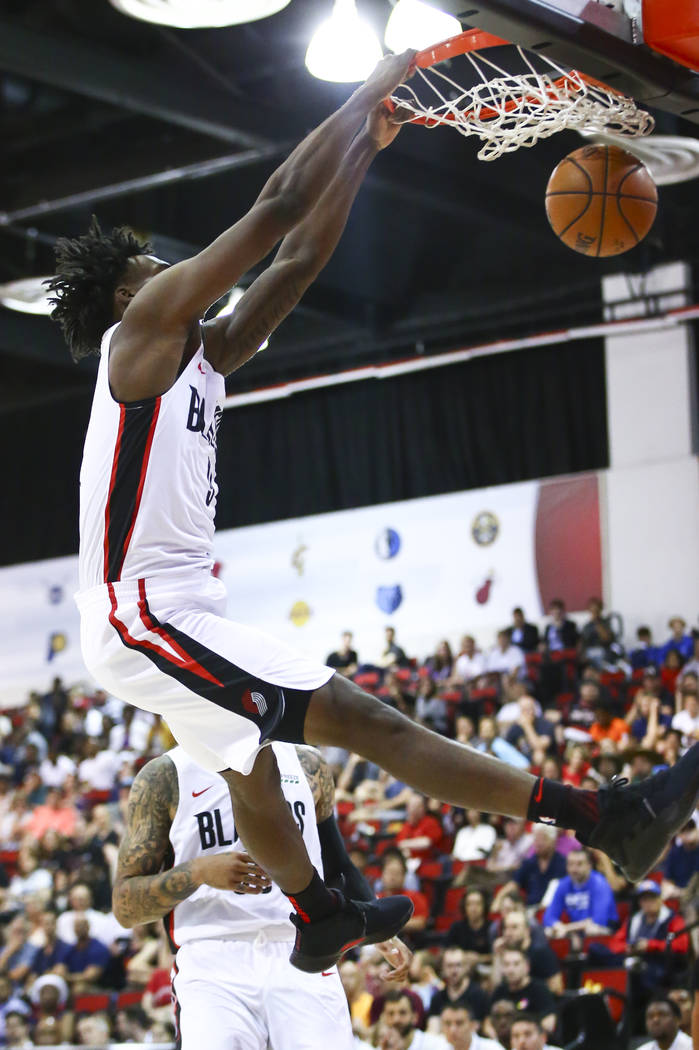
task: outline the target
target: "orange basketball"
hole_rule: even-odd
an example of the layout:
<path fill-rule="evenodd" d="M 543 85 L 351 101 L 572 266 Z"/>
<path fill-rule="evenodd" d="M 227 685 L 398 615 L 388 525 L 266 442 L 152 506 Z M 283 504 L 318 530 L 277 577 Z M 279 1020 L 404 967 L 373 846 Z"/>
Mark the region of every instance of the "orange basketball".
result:
<path fill-rule="evenodd" d="M 564 244 L 578 252 L 595 257 L 613 256 L 630 250 L 644 238 L 653 224 L 657 209 L 657 188 L 647 168 L 632 154 L 616 146 L 589 145 L 576 150 L 561 161 L 550 176 L 546 192 L 546 212 L 553 231 Z"/>

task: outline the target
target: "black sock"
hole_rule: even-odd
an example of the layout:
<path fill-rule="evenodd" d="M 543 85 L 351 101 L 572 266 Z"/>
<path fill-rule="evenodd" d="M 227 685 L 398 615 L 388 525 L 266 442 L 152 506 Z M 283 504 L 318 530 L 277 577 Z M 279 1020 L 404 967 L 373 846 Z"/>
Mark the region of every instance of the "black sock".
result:
<path fill-rule="evenodd" d="M 316 870 L 308 886 L 303 890 L 292 895 L 288 893 L 286 894 L 297 913 L 305 922 L 314 922 L 324 918 L 338 910 L 340 903 L 340 898 L 334 891 L 327 888 Z"/>
<path fill-rule="evenodd" d="M 534 784 L 526 818 L 531 821 L 553 823 L 558 827 L 574 830 L 580 841 L 585 842 L 597 823 L 600 815 L 597 792 L 579 789 L 545 778 L 538 778 Z"/>

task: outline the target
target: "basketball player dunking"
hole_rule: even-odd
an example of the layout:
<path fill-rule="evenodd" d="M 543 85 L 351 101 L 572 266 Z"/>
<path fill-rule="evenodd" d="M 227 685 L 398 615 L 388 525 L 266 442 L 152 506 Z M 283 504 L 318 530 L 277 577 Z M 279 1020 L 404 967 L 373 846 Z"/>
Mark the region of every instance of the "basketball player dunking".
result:
<path fill-rule="evenodd" d="M 105 237 L 94 223 L 86 237 L 58 242 L 56 275 L 49 284 L 59 321 L 75 358 L 97 351 L 101 358 L 81 469 L 80 580 L 81 642 L 86 665 L 100 685 L 123 700 L 164 716 L 179 743 L 200 765 L 223 774 L 231 793 L 238 831 L 247 851 L 292 901 L 297 934 L 291 962 L 308 971 L 327 970 L 352 943 L 385 941 L 408 919 L 411 905 L 404 897 L 355 903 L 326 887 L 314 869 L 282 794 L 270 740 L 342 746 L 359 753 L 425 793 L 466 808 L 554 822 L 610 855 L 633 881 L 643 876 L 693 810 L 699 787 L 699 746 L 695 746 L 672 769 L 638 785 L 616 784 L 595 794 L 534 777 L 423 729 L 323 665 L 316 665 L 264 634 L 225 619 L 225 589 L 211 574 L 216 493 L 215 450 L 226 376 L 245 363 L 294 306 L 333 253 L 366 170 L 379 150 L 388 146 L 400 130 L 382 102 L 411 71 L 413 52 L 386 57 L 340 109 L 310 134 L 269 179 L 250 211 L 197 256 L 169 267 L 123 229 Z M 281 240 L 274 262 L 250 285 L 233 314 L 201 325 L 203 313 Z"/>
<path fill-rule="evenodd" d="M 348 1007 L 336 966 L 319 974 L 303 974 L 289 965 L 288 956 L 296 933 L 288 917 L 289 902 L 250 860 L 241 845 L 227 788 L 222 778 L 195 764 L 180 746 L 143 766 L 132 786 L 115 880 L 114 905 L 119 920 L 130 926 L 164 917 L 175 955 L 173 981 L 182 1050 L 237 1050 L 267 1050 L 352 1050 L 354 1043 Z M 351 895 L 368 901 L 374 898 L 370 887 L 348 857 L 334 819 L 334 783 L 328 767 L 316 750 L 277 742 L 272 746 L 280 770 L 282 791 L 313 862 L 331 883 L 339 881 Z M 398 980 L 406 979 L 412 953 L 396 938 L 379 946 Z M 143 848 L 148 852 L 149 874 L 143 874 Z M 190 895 L 184 897 L 181 886 L 188 885 Z M 161 870 L 169 858 L 173 866 Z"/>

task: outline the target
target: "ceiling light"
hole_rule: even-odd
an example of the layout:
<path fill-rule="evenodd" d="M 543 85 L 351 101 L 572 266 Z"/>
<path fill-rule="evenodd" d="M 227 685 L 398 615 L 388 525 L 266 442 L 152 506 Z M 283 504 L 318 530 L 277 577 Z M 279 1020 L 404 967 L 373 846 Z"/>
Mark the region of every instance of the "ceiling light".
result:
<path fill-rule="evenodd" d="M 50 278 L 46 277 L 34 277 L 17 280 L 0 285 L 0 304 L 9 309 L 25 313 L 48 316 L 54 308 L 48 301 L 46 289 L 43 282 Z"/>
<path fill-rule="evenodd" d="M 458 19 L 420 0 L 398 0 L 388 20 L 384 37 L 387 48 L 397 54 L 408 48 L 421 50 L 462 32 L 462 26 Z"/>
<path fill-rule="evenodd" d="M 110 0 L 113 6 L 126 15 L 145 21 L 185 29 L 203 27 L 219 27 L 254 21 L 275 14 L 287 6 L 290 0 Z"/>
<path fill-rule="evenodd" d="M 234 286 L 229 293 L 225 302 L 215 315 L 216 318 L 232 315 L 246 290 L 238 286 Z M 258 348 L 257 353 L 265 349 L 269 344 L 269 339 L 266 339 Z"/>
<path fill-rule="evenodd" d="M 365 80 L 382 57 L 383 52 L 378 38 L 369 24 L 359 17 L 354 0 L 335 0 L 331 16 L 319 26 L 313 35 L 306 53 L 305 64 L 311 74 L 320 79 L 343 83 L 351 83 Z"/>

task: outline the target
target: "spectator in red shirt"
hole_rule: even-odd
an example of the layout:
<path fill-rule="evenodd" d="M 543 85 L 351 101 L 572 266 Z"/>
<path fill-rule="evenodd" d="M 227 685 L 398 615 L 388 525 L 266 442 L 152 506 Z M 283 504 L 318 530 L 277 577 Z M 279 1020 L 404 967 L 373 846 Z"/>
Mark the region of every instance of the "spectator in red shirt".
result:
<path fill-rule="evenodd" d="M 668 935 L 684 929 L 685 923 L 682 917 L 670 909 L 662 902 L 660 885 L 650 878 L 640 882 L 635 889 L 639 907 L 635 914 L 629 917 L 611 939 L 609 948 L 613 953 L 636 956 L 639 960 L 641 984 L 651 990 L 667 983 L 673 977 L 678 960 L 685 966 L 689 945 L 689 936 L 681 932 L 668 943 Z"/>
<path fill-rule="evenodd" d="M 397 836 L 396 841 L 404 855 L 409 858 L 416 858 L 422 861 L 436 857 L 438 850 L 438 846 L 443 836 L 443 832 L 438 820 L 427 814 L 425 797 L 415 791 L 409 796 L 407 804 L 407 819 Z"/>
<path fill-rule="evenodd" d="M 419 891 L 410 890 L 405 888 L 405 879 L 407 871 L 406 861 L 400 849 L 393 847 L 389 847 L 382 856 L 381 886 L 379 897 L 401 894 L 410 898 L 414 906 L 413 914 L 403 929 L 408 934 L 424 930 L 429 916 L 429 907 L 427 897 Z"/>

